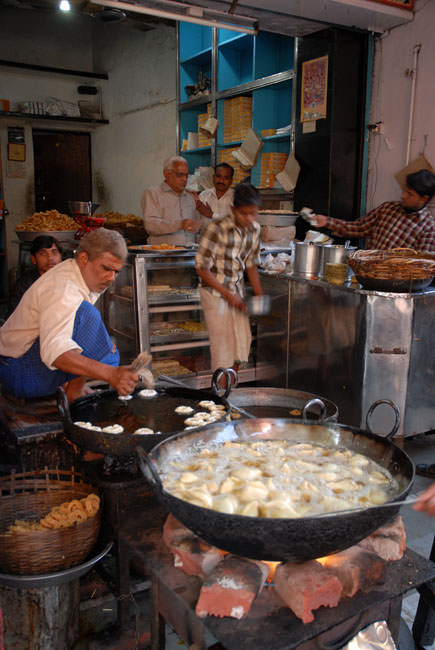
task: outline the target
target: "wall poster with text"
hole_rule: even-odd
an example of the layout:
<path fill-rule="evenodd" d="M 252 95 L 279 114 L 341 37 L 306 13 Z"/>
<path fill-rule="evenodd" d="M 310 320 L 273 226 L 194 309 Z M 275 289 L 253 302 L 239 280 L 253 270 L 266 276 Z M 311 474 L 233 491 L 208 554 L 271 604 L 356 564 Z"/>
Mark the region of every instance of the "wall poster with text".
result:
<path fill-rule="evenodd" d="M 302 64 L 301 112 L 300 122 L 303 122 L 326 118 L 327 112 L 327 94 L 328 72 L 328 55 L 307 61 Z"/>

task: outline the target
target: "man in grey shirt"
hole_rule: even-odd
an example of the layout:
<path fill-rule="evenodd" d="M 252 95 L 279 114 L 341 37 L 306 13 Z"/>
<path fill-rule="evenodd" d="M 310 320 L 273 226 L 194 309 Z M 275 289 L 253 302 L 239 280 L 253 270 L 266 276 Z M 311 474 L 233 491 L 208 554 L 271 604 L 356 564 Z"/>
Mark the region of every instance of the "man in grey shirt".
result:
<path fill-rule="evenodd" d="M 188 163 L 182 156 L 173 156 L 166 161 L 164 167 L 164 180 L 160 185 L 145 190 L 141 201 L 145 228 L 148 234 L 148 244 L 190 245 L 195 242 L 195 233 L 199 230 L 200 224 L 195 218 L 195 201 L 192 195 L 185 189 L 188 177 Z"/>

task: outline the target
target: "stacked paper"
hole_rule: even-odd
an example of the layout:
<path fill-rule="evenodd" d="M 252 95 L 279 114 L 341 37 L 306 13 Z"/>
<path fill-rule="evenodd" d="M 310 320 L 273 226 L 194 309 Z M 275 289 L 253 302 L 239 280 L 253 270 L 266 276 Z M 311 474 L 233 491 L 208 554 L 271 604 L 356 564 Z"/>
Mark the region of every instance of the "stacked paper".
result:
<path fill-rule="evenodd" d="M 198 148 L 210 146 L 212 138 L 203 131 L 201 127 L 205 126 L 211 115 L 211 104 L 207 104 L 207 113 L 201 114 L 198 115 Z"/>
<path fill-rule="evenodd" d="M 218 163 L 225 162 L 232 166 L 234 170 L 233 184 L 236 184 L 245 180 L 247 176 L 247 171 L 242 167 L 240 163 L 236 161 L 232 155 L 232 153 L 238 149 L 237 147 L 229 148 L 218 151 Z"/>
<path fill-rule="evenodd" d="M 228 143 L 243 139 L 251 126 L 252 118 L 252 97 L 247 97 L 241 96 L 228 99 L 224 101 L 224 143 Z"/>
<path fill-rule="evenodd" d="M 232 156 L 240 163 L 243 168 L 248 169 L 252 168 L 256 163 L 258 155 L 263 143 L 253 129 L 249 128 L 240 148 L 233 151 Z"/>
<path fill-rule="evenodd" d="M 288 155 L 288 153 L 272 152 L 261 154 L 260 178 L 260 182 L 259 186 L 262 188 L 274 188 L 275 176 L 282 171 L 285 165 Z"/>

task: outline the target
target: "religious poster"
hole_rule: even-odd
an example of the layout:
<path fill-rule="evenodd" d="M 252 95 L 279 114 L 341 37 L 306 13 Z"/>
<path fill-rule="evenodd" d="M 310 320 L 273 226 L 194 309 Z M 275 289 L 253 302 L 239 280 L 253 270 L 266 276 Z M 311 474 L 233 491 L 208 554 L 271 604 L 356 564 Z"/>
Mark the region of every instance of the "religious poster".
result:
<path fill-rule="evenodd" d="M 327 114 L 327 92 L 328 70 L 328 56 L 324 56 L 302 63 L 302 70 L 301 107 L 301 122 L 303 122 L 325 118 Z"/>

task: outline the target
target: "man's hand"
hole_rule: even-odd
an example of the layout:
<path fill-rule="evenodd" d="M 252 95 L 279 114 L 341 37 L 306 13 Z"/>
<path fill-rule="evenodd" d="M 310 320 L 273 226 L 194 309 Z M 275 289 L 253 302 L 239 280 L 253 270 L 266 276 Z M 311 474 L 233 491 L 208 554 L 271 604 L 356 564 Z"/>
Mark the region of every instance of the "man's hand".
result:
<path fill-rule="evenodd" d="M 198 199 L 197 203 L 196 204 L 196 208 L 200 213 L 203 216 L 207 218 L 212 218 L 213 216 L 213 212 L 211 208 L 208 203 L 204 203 Z"/>
<path fill-rule="evenodd" d="M 420 496 L 417 502 L 414 504 L 413 509 L 421 512 L 425 512 L 426 514 L 431 516 L 435 516 L 435 483 L 434 483 L 426 489 Z"/>
<path fill-rule="evenodd" d="M 229 292 L 225 295 L 225 298 L 230 306 L 231 306 L 242 311 L 247 312 L 247 306 L 244 302 L 240 296 L 240 295 Z"/>
<path fill-rule="evenodd" d="M 320 228 L 328 226 L 327 225 L 327 221 L 328 217 L 324 215 L 316 214 L 312 215 L 310 215 L 310 219 L 314 225 L 315 225 Z"/>
<path fill-rule="evenodd" d="M 181 223 L 182 229 L 188 232 L 196 233 L 199 229 L 200 228 L 200 224 L 198 222 L 191 219 L 185 218 L 187 219 L 183 219 Z"/>
<path fill-rule="evenodd" d="M 120 366 L 118 367 L 113 367 L 110 374 L 109 384 L 114 388 L 115 388 L 120 395 L 129 395 L 134 389 L 139 379 L 139 375 L 128 367 Z"/>

